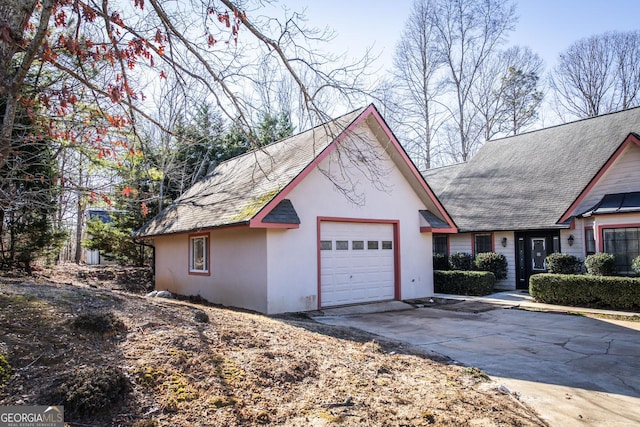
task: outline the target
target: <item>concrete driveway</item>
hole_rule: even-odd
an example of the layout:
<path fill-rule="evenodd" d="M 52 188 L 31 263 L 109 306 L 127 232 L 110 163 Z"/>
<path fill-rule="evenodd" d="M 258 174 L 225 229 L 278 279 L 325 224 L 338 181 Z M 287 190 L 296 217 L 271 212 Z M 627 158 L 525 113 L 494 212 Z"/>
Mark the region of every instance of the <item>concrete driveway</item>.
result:
<path fill-rule="evenodd" d="M 608 321 L 576 315 L 503 308 L 495 305 L 467 305 L 460 303 L 397 311 L 357 314 L 357 310 L 329 310 L 314 319 L 322 323 L 352 327 L 385 337 L 406 342 L 444 355 L 464 365 L 478 367 L 533 408 L 552 426 L 640 426 L 640 322 Z"/>

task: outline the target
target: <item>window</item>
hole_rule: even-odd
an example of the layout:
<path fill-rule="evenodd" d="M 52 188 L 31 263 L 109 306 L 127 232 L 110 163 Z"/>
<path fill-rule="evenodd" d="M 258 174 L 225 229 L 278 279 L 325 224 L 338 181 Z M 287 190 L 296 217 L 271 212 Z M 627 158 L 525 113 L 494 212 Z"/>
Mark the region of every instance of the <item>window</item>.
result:
<path fill-rule="evenodd" d="M 348 250 L 348 241 L 344 240 L 337 240 L 336 243 L 336 250 Z"/>
<path fill-rule="evenodd" d="M 632 260 L 636 257 L 640 255 L 640 227 L 628 227 L 624 228 L 619 228 L 603 229 L 603 246 L 604 252 L 609 253 L 614 255 L 616 264 L 616 272 L 619 274 L 634 274 L 631 266 Z"/>
<path fill-rule="evenodd" d="M 367 242 L 367 246 L 368 250 L 378 250 L 379 246 L 379 242 L 377 240 L 375 241 L 369 241 Z"/>
<path fill-rule="evenodd" d="M 332 241 L 330 240 L 322 240 L 320 243 L 320 249 L 323 250 L 332 250 Z"/>
<path fill-rule="evenodd" d="M 356 240 L 352 241 L 352 250 L 363 250 L 364 248 L 364 241 L 354 241 Z"/>
<path fill-rule="evenodd" d="M 208 235 L 197 235 L 195 236 L 190 236 L 190 250 L 189 271 L 193 273 L 209 273 L 208 244 Z"/>
<path fill-rule="evenodd" d="M 393 248 L 392 241 L 382 241 L 382 249 L 385 250 L 391 250 Z"/>
<path fill-rule="evenodd" d="M 438 254 L 448 256 L 448 235 L 433 235 L 433 255 Z"/>
<path fill-rule="evenodd" d="M 493 243 L 492 245 L 493 238 L 492 233 L 479 233 L 474 235 L 474 254 L 489 252 L 493 252 Z"/>
<path fill-rule="evenodd" d="M 586 228 L 585 231 L 585 243 L 586 255 L 591 255 L 596 253 L 595 240 L 595 234 L 593 229 L 591 228 Z"/>

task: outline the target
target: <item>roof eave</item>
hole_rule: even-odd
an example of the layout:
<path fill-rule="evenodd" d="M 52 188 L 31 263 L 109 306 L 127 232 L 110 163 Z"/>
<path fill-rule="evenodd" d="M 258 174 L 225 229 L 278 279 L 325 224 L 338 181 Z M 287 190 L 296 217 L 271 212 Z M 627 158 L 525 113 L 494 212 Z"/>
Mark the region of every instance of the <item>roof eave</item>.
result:
<path fill-rule="evenodd" d="M 152 239 L 157 237 L 161 237 L 173 235 L 184 234 L 190 234 L 203 232 L 223 229 L 238 228 L 245 228 L 250 227 L 250 221 L 244 221 L 226 224 L 203 227 L 194 228 L 190 229 L 179 230 L 164 232 L 159 232 L 151 234 L 137 235 L 134 236 L 135 239 Z"/>

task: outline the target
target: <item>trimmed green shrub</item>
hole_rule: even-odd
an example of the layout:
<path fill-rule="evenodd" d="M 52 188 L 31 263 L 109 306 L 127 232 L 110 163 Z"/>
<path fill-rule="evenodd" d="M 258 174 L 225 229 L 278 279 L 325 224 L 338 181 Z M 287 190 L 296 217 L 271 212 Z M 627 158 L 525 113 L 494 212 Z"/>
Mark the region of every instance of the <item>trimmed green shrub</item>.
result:
<path fill-rule="evenodd" d="M 629 310 L 640 308 L 640 279 L 625 277 L 599 276 L 589 275 L 572 275 L 543 273 L 531 276 L 529 283 L 529 292 L 536 301 L 545 303 L 576 306 L 598 307 Z"/>
<path fill-rule="evenodd" d="M 495 281 L 494 273 L 481 271 L 434 271 L 434 284 L 435 292 L 440 293 L 463 295 L 474 295 L 478 296 L 492 294 Z"/>
<path fill-rule="evenodd" d="M 635 258 L 634 258 L 631 266 L 635 273 L 639 275 L 640 275 L 640 256 L 639 256 Z"/>
<path fill-rule="evenodd" d="M 449 258 L 449 262 L 452 270 L 469 271 L 473 269 L 473 258 L 471 254 L 467 253 L 463 253 L 457 252 L 458 253 L 451 254 Z"/>
<path fill-rule="evenodd" d="M 492 252 L 478 253 L 473 263 L 478 271 L 491 271 L 495 276 L 495 280 L 501 280 L 507 278 L 507 266 L 508 264 L 506 258 L 503 254 Z"/>
<path fill-rule="evenodd" d="M 587 256 L 585 260 L 585 266 L 589 274 L 599 276 L 612 276 L 615 272 L 615 260 L 614 255 L 606 253 L 598 253 Z"/>
<path fill-rule="evenodd" d="M 565 253 L 552 253 L 546 257 L 546 262 L 548 273 L 565 274 L 578 274 L 582 272 L 582 268 L 583 262 L 573 255 Z"/>
<path fill-rule="evenodd" d="M 449 260 L 448 256 L 447 256 L 443 254 L 434 254 L 433 257 L 433 269 L 436 270 L 448 270 L 450 269 Z"/>

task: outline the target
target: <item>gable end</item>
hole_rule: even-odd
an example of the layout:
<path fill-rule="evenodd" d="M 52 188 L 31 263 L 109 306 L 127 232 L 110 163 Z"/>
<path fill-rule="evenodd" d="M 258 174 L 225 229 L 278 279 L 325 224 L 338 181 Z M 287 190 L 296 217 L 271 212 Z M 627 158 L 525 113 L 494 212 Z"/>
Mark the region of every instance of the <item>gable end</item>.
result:
<path fill-rule="evenodd" d="M 630 144 L 634 144 L 640 147 L 640 136 L 634 133 L 630 133 L 593 178 L 589 182 L 586 186 L 557 222 L 558 224 L 563 223 L 570 219 L 573 215 L 574 210 L 575 210 L 603 176 L 608 171 L 623 152 Z"/>

